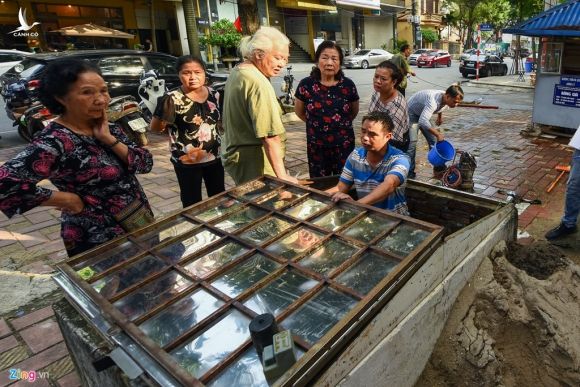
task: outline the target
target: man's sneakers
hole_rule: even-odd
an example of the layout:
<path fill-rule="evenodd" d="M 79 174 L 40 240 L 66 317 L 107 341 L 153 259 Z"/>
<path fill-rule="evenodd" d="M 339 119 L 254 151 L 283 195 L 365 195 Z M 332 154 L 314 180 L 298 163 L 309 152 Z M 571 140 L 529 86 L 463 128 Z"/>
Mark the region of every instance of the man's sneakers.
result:
<path fill-rule="evenodd" d="M 575 225 L 571 227 L 566 226 L 562 223 L 559 224 L 559 225 L 546 233 L 545 236 L 547 240 L 554 240 L 573 233 L 577 231 L 577 226 Z"/>

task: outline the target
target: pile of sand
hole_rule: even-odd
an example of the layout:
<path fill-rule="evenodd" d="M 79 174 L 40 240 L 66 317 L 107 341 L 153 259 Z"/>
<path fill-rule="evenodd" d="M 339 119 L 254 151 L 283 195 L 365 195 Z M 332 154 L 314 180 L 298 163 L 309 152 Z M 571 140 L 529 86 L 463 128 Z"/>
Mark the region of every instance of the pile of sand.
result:
<path fill-rule="evenodd" d="M 580 386 L 580 267 L 567 259 L 557 248 L 545 243 L 538 242 L 529 246 L 511 244 L 507 247 L 503 241 L 482 264 L 475 276 L 473 286 L 466 286 L 454 307 L 432 355 L 416 386 Z"/>

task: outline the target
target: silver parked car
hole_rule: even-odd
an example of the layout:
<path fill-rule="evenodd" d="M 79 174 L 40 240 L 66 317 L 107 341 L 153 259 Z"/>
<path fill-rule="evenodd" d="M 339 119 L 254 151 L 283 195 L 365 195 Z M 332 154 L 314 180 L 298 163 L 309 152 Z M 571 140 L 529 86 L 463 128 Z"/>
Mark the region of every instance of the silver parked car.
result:
<path fill-rule="evenodd" d="M 11 68 L 22 61 L 26 57 L 33 54 L 32 53 L 15 50 L 10 50 L 0 49 L 0 74 L 4 73 Z"/>
<path fill-rule="evenodd" d="M 410 65 L 417 65 L 417 61 L 418 57 L 422 55 L 424 53 L 431 51 L 430 49 L 417 49 L 409 56 L 408 61 Z"/>
<path fill-rule="evenodd" d="M 365 69 L 376 66 L 383 61 L 391 59 L 394 55 L 387 51 L 380 49 L 361 49 L 353 54 L 344 58 L 344 63 L 345 67 L 350 68 L 360 68 Z"/>

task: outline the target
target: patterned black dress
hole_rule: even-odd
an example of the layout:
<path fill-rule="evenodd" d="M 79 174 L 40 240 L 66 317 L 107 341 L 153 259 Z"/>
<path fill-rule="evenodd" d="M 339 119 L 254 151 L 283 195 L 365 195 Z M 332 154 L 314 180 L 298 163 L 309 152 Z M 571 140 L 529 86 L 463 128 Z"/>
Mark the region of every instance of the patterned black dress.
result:
<path fill-rule="evenodd" d="M 352 113 L 351 103 L 360 100 L 355 84 L 348 78 L 344 77 L 340 79 L 336 85 L 327 87 L 310 75 L 299 83 L 295 96 L 305 104 L 307 140 L 307 151 L 310 176 L 315 177 L 339 175 L 350 153 L 354 150 L 355 140 L 351 117 Z"/>

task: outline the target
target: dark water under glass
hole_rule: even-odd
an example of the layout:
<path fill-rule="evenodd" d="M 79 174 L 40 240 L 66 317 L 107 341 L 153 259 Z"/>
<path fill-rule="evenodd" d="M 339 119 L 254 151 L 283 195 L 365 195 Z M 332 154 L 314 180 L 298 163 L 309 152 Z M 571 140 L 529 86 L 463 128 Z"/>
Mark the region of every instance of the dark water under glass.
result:
<path fill-rule="evenodd" d="M 317 231 L 302 226 L 290 234 L 286 237 L 279 240 L 266 247 L 268 251 L 288 259 L 292 259 L 298 256 L 318 242 L 324 235 Z"/>
<path fill-rule="evenodd" d="M 374 253 L 367 252 L 363 254 L 359 261 L 336 278 L 337 282 L 350 288 L 363 295 L 367 294 L 396 267 L 399 261 L 381 256 Z"/>
<path fill-rule="evenodd" d="M 408 255 L 430 235 L 430 232 L 416 228 L 408 224 L 401 224 L 382 240 L 377 243 L 378 247 L 387 251 L 394 253 L 399 256 L 404 257 Z"/>
<path fill-rule="evenodd" d="M 145 334 L 160 346 L 165 346 L 171 342 L 211 314 L 224 304 L 224 302 L 216 298 L 203 289 L 197 291 L 173 304 L 164 309 L 159 313 L 142 323 L 139 327 Z"/>
<path fill-rule="evenodd" d="M 356 216 L 359 213 L 353 209 L 347 208 L 336 208 L 323 215 L 315 219 L 311 222 L 327 230 L 332 231 L 336 230 Z"/>
<path fill-rule="evenodd" d="M 261 244 L 281 234 L 285 230 L 291 227 L 292 224 L 282 219 L 273 216 L 266 219 L 260 222 L 256 225 L 248 229 L 239 235 L 240 237 L 246 240 L 257 244 Z"/>
<path fill-rule="evenodd" d="M 328 330 L 332 328 L 344 315 L 356 305 L 358 301 L 350 296 L 339 292 L 331 288 L 326 287 L 311 299 L 284 320 L 282 322 L 282 326 L 286 329 L 290 329 L 293 334 L 297 334 L 310 344 L 314 344 L 320 340 Z"/>
<path fill-rule="evenodd" d="M 250 338 L 249 328 L 250 318 L 235 310 L 230 310 L 226 316 L 191 341 L 171 352 L 171 356 L 176 360 L 179 365 L 195 377 L 200 378 L 209 370 L 216 365 L 221 362 L 233 351 Z"/>
<path fill-rule="evenodd" d="M 260 254 L 256 254 L 226 273 L 212 282 L 213 286 L 230 297 L 236 297 L 244 291 L 277 269 L 281 265 L 267 258 Z"/>
<path fill-rule="evenodd" d="M 143 235 L 137 238 L 142 243 L 148 248 L 156 246 L 165 240 L 181 235 L 193 229 L 197 225 L 190 221 L 183 218 L 178 218 L 164 225 L 163 225 L 161 230 L 156 230 Z"/>
<path fill-rule="evenodd" d="M 232 233 L 241 228 L 266 215 L 268 211 L 255 207 L 248 207 L 229 216 L 225 219 L 216 224 L 216 227 L 224 231 Z"/>
<path fill-rule="evenodd" d="M 208 202 L 209 208 L 205 206 L 203 209 L 194 209 L 192 213 L 196 218 L 202 221 L 207 222 L 237 210 L 243 206 L 243 203 L 235 199 L 229 197 L 225 197 L 219 199 L 215 204 L 209 203 Z"/>
<path fill-rule="evenodd" d="M 224 265 L 236 259 L 250 250 L 235 242 L 228 242 L 227 244 L 221 245 L 214 250 L 184 265 L 184 269 L 196 276 L 202 278 L 206 277 Z"/>
<path fill-rule="evenodd" d="M 368 243 L 382 232 L 394 226 L 397 222 L 396 220 L 385 217 L 379 216 L 373 214 L 373 215 L 366 216 L 356 222 L 341 232 L 344 235 L 365 243 Z"/>
<path fill-rule="evenodd" d="M 160 253 L 169 258 L 172 263 L 175 263 L 181 260 L 181 259 L 194 253 L 209 245 L 220 238 L 220 236 L 209 229 L 201 228 L 199 231 L 183 240 L 175 242 L 158 250 Z"/>
<path fill-rule="evenodd" d="M 338 267 L 345 261 L 354 255 L 358 249 L 355 247 L 337 239 L 332 238 L 316 249 L 304 258 L 298 262 L 302 266 L 307 267 L 315 271 L 324 275 Z"/>
<path fill-rule="evenodd" d="M 277 316 L 292 303 L 316 285 L 317 281 L 303 275 L 294 270 L 286 270 L 283 274 L 267 285 L 259 290 L 244 303 L 244 305 L 258 314 L 269 313 Z"/>

